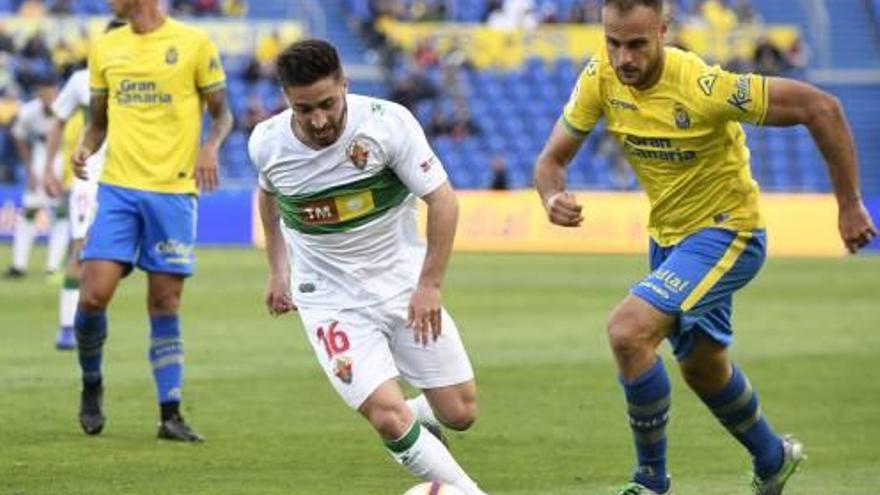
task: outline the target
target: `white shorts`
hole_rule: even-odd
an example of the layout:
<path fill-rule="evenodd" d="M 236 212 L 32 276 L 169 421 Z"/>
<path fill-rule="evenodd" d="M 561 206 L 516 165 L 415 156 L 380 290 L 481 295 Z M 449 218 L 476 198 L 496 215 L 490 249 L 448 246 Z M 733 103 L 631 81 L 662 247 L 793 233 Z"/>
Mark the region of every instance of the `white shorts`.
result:
<path fill-rule="evenodd" d="M 58 205 L 58 199 L 50 197 L 45 188 L 43 182 L 46 173 L 54 173 L 56 177 L 61 177 L 61 171 L 60 170 L 62 163 L 59 155 L 54 162 L 55 169 L 51 171 L 47 171 L 45 165 L 45 153 L 41 148 L 35 147 L 32 151 L 32 172 L 37 183 L 36 188 L 32 190 L 25 189 L 22 200 L 22 206 L 26 209 L 34 209 L 54 207 Z"/>
<path fill-rule="evenodd" d="M 337 392 L 350 407 L 357 409 L 384 382 L 400 376 L 416 388 L 425 389 L 456 385 L 473 379 L 473 371 L 456 326 L 450 315 L 444 309 L 442 313 L 442 332 L 438 340 L 423 347 L 416 343 L 412 329 L 407 326 L 408 304 L 412 293 L 406 292 L 380 304 L 366 307 L 337 310 L 332 309 L 300 308 L 299 312 L 308 338 L 324 371 Z"/>
<path fill-rule="evenodd" d="M 96 204 L 98 184 L 96 181 L 84 181 L 80 179 L 74 179 L 69 196 L 69 211 L 71 234 L 72 240 L 83 240 L 86 236 L 89 227 L 93 221 L 96 210 Z"/>
<path fill-rule="evenodd" d="M 69 207 L 71 226 L 71 240 L 83 240 L 86 236 L 87 232 L 93 221 L 97 208 L 97 200 L 98 180 L 103 170 L 106 159 L 106 140 L 99 151 L 87 159 L 86 164 L 87 181 L 74 177 L 69 198 Z"/>

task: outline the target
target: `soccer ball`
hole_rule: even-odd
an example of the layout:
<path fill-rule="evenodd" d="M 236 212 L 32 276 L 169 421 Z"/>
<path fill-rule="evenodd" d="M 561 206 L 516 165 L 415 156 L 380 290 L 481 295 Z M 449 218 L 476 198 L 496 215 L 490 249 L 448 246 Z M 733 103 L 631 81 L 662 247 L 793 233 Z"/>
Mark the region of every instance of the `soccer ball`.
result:
<path fill-rule="evenodd" d="M 436 482 L 422 483 L 415 486 L 406 491 L 403 495 L 465 495 L 461 491 L 453 486 L 440 482 L 434 481 Z"/>

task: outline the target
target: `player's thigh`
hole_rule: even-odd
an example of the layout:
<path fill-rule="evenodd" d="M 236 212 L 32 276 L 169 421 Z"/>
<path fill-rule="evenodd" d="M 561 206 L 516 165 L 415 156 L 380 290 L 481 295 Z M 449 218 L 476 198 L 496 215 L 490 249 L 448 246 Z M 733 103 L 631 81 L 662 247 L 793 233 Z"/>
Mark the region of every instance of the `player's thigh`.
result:
<path fill-rule="evenodd" d="M 385 382 L 395 379 L 398 375 L 386 336 L 380 323 L 376 321 L 370 311 L 365 309 L 336 310 L 328 309 L 300 308 L 299 312 L 306 335 L 322 368 L 331 384 L 345 402 L 353 409 L 358 409 L 375 390 Z"/>
<path fill-rule="evenodd" d="M 686 238 L 675 248 L 655 270 L 632 288 L 632 293 L 648 302 L 659 310 L 676 317 L 677 323 L 669 337 L 677 357 L 681 359 L 689 353 L 694 344 L 692 332 L 703 332 L 725 347 L 732 340 L 730 320 L 733 293 L 747 284 L 759 272 L 765 257 L 765 239 L 763 230 L 742 232 L 714 228 L 701 231 Z"/>
<path fill-rule="evenodd" d="M 473 380 L 474 376 L 472 367 L 455 322 L 449 313 L 443 308 L 441 318 L 441 332 L 437 340 L 429 342 L 427 346 L 421 345 L 415 341 L 412 329 L 407 324 L 407 315 L 409 300 L 409 294 L 403 294 L 392 299 L 382 305 L 383 317 L 391 331 L 391 348 L 395 362 L 403 378 L 413 386 L 422 390 L 457 385 Z"/>
<path fill-rule="evenodd" d="M 136 266 L 148 272 L 159 272 L 190 276 L 194 270 L 194 247 L 196 232 L 197 200 L 192 194 L 173 194 L 143 193 L 141 205 L 144 228 L 144 236 Z"/>
<path fill-rule="evenodd" d="M 97 194 L 97 183 L 82 181 L 77 179 L 73 183 L 68 200 L 68 207 L 70 219 L 71 237 L 74 240 L 81 240 L 85 238 L 87 234 L 89 226 L 93 222 L 96 210 Z"/>
<path fill-rule="evenodd" d="M 138 250 L 142 234 L 142 224 L 136 197 L 127 189 L 101 184 L 98 189 L 97 196 L 97 207 L 94 220 L 84 241 L 81 259 L 85 261 L 94 260 L 108 260 L 124 264 L 130 270 Z"/>

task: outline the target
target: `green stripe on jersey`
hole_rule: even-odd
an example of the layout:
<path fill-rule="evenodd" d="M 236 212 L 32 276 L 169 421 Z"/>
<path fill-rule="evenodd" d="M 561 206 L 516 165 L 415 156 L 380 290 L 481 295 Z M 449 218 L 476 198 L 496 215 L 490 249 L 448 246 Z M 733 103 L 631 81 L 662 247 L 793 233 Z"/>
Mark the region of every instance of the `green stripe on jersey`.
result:
<path fill-rule="evenodd" d="M 326 234 L 343 232 L 367 223 L 381 216 L 391 209 L 401 204 L 409 196 L 409 191 L 391 169 L 386 168 L 374 175 L 365 179 L 316 192 L 307 194 L 285 196 L 280 194 L 275 195 L 283 221 L 287 227 L 305 234 Z"/>

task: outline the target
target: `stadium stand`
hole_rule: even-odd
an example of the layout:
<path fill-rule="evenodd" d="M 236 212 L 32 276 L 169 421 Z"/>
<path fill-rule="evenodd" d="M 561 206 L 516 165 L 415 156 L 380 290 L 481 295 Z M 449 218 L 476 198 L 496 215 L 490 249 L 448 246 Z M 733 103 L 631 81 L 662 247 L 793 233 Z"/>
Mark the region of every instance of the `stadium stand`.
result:
<path fill-rule="evenodd" d="M 325 35 L 337 43 L 347 67 L 375 66 L 382 77 L 353 77 L 352 91 L 394 99 L 408 105 L 427 129 L 457 188 L 486 188 L 492 182 L 494 157 L 506 163 L 508 185 L 512 188 L 530 187 L 533 161 L 555 121 L 584 61 L 567 53 L 529 53 L 503 63 L 481 61 L 453 37 L 425 37 L 414 47 L 403 47 L 383 30 L 382 19 L 393 13 L 404 27 L 443 19 L 447 29 L 478 29 L 498 10 L 508 8 L 534 16 L 537 24 L 553 24 L 571 19 L 594 20 L 600 0 L 502 1 L 337 0 L 322 2 Z M 764 43 L 773 65 L 757 64 L 762 70 L 800 77 L 817 63 L 807 47 L 811 42 L 808 14 L 795 4 L 765 0 L 735 0 L 726 8 L 718 0 L 673 2 L 677 27 L 676 41 L 704 48 L 702 54 L 740 70 L 755 70 L 757 49 Z M 238 125 L 223 149 L 226 184 L 252 185 L 254 176 L 247 157 L 247 136 L 255 121 L 284 108 L 284 102 L 266 70 L 261 70 L 255 56 L 238 54 L 223 57 L 229 78 L 228 90 Z M 829 191 L 829 186 L 821 159 L 804 129 L 771 129 L 749 128 L 754 172 L 765 191 Z M 836 68 L 879 67 L 880 46 L 870 32 L 869 0 L 841 0 L 853 5 L 833 9 L 832 60 Z M 591 136 L 570 169 L 571 184 L 579 188 L 630 189 L 637 187 L 615 147 L 600 129 Z M 878 85 L 837 84 L 827 87 L 844 101 L 859 142 L 862 161 L 869 164 L 880 158 L 879 129 L 874 102 L 880 97 Z M 213 15 L 245 15 L 253 19 L 284 19 L 305 17 L 306 2 L 182 0 L 171 2 L 177 11 Z M 6 97 L 5 113 L 9 113 L 10 99 L 27 96 L 27 71 L 59 70 L 50 57 L 29 58 L 22 56 L 23 40 L 9 41 L 0 25 L 0 64 L 11 67 L 15 78 L 0 78 L 0 96 Z M 107 15 L 107 6 L 102 0 L 45 1 L 47 13 L 61 5 L 76 15 Z M 0 162 L 8 164 L 15 156 L 0 120 Z M 863 166 L 866 191 L 880 191 L 880 175 Z M 730 22 L 730 38 L 714 39 L 702 33 Z M 0 12 L 17 13 L 27 1 L 0 0 Z M 712 48 L 734 39 L 742 48 L 720 52 Z M 765 28 L 779 28 L 781 35 L 764 41 Z"/>

